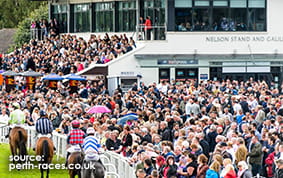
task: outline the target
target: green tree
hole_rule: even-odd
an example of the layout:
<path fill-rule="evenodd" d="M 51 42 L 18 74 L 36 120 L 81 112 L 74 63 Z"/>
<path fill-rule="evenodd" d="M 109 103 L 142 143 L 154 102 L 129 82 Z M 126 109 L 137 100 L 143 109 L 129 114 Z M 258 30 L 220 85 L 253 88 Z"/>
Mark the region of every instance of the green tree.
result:
<path fill-rule="evenodd" d="M 0 28 L 16 28 L 20 21 L 21 21 L 26 17 L 33 11 L 38 8 L 41 4 L 46 4 L 46 2 L 39 2 L 27 0 L 0 0 L 0 8 L 1 6 L 0 15 Z"/>

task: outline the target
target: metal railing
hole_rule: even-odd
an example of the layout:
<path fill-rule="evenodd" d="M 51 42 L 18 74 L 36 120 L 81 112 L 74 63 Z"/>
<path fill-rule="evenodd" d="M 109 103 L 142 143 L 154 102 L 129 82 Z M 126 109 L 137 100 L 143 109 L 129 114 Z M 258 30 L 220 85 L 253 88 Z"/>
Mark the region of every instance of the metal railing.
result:
<path fill-rule="evenodd" d="M 135 174 L 135 169 L 129 165 L 127 158 L 123 157 L 123 156 L 114 152 L 108 151 L 103 154 L 106 156 L 110 159 L 111 164 L 112 164 L 116 167 L 117 171 L 117 174 L 121 177 L 136 177 Z"/>
<path fill-rule="evenodd" d="M 44 40 L 45 36 L 49 35 L 48 34 L 48 33 L 44 31 L 46 30 L 45 29 L 37 28 L 30 28 L 30 39 Z M 46 35 L 45 33 L 46 33 L 47 33 Z"/>
<path fill-rule="evenodd" d="M 117 178 L 122 177 L 135 177 L 135 172 L 134 168 L 130 166 L 126 158 L 121 155 L 118 154 L 110 151 L 107 151 L 103 153 L 105 154 L 99 155 L 101 160 L 105 165 L 107 172 L 106 171 L 106 176 L 110 178 L 115 177 Z M 52 138 L 55 148 L 56 146 L 56 152 L 57 160 L 61 157 L 65 158 L 66 157 L 67 137 L 66 135 L 60 134 L 55 131 L 54 130 L 52 134 Z M 27 148 L 31 148 L 35 145 L 36 131 L 34 126 L 26 126 L 24 127 L 27 132 L 28 136 L 27 143 Z M 4 136 L 7 135 L 9 129 L 8 126 L 0 125 L 0 143 L 9 143 L 9 139 Z"/>
<path fill-rule="evenodd" d="M 146 40 L 166 40 L 166 35 L 167 31 L 166 25 L 160 26 L 151 26 L 151 27 L 148 31 L 147 29 L 148 27 L 143 26 L 145 25 L 139 25 L 137 26 L 136 27 L 136 35 L 137 39 L 135 39 L 139 41 Z"/>

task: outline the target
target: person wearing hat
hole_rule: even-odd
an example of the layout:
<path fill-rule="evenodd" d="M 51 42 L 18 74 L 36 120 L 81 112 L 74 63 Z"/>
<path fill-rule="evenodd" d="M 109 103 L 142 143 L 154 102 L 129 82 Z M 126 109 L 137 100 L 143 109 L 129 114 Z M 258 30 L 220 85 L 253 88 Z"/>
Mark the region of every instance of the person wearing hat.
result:
<path fill-rule="evenodd" d="M 43 135 L 52 134 L 53 128 L 52 122 L 48 119 L 46 112 L 43 110 L 41 110 L 40 113 L 40 117 L 41 118 L 37 119 L 35 126 L 37 134 L 38 133 Z"/>
<path fill-rule="evenodd" d="M 11 130 L 13 128 L 16 126 L 20 126 L 20 127 L 25 124 L 26 118 L 24 113 L 20 108 L 20 104 L 16 102 L 12 104 L 12 106 L 14 109 L 15 110 L 11 112 L 9 122 L 8 120 L 9 129 L 8 134 L 4 137 L 8 138 Z"/>
<path fill-rule="evenodd" d="M 98 155 L 100 151 L 98 150 L 102 147 L 101 146 L 98 141 L 96 137 L 94 136 L 95 132 L 94 128 L 92 127 L 88 127 L 86 133 L 87 133 L 87 137 L 83 140 L 83 146 L 82 144 L 83 151 L 85 154 L 85 158 L 88 159 L 93 159 L 97 161 L 102 164 L 101 160 L 100 160 Z"/>
<path fill-rule="evenodd" d="M 77 120 L 73 120 L 71 123 L 73 129 L 70 132 L 67 138 L 67 143 L 69 146 L 69 148 L 67 150 L 66 162 L 66 166 L 67 166 L 68 158 L 70 154 L 77 151 L 81 151 L 80 146 L 81 145 L 83 144 L 83 139 L 84 141 L 85 134 L 80 128 L 80 122 Z"/>
<path fill-rule="evenodd" d="M 51 137 L 53 129 L 53 127 L 52 123 L 48 118 L 46 112 L 43 110 L 41 110 L 40 113 L 40 117 L 41 118 L 37 119 L 35 126 L 36 130 L 36 134 L 39 135 L 48 135 L 50 134 L 49 138 L 50 137 Z M 37 141 L 36 139 L 35 144 Z M 35 148 L 32 149 L 35 150 Z M 38 138 L 37 136 L 36 138 Z M 55 148 L 54 149 L 55 151 Z"/>

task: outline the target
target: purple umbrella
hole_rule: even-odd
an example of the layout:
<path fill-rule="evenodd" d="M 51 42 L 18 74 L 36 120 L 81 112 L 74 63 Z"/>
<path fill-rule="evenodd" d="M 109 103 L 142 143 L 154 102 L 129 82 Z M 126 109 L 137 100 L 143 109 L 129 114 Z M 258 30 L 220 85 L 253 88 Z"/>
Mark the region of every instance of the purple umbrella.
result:
<path fill-rule="evenodd" d="M 94 106 L 87 111 L 87 113 L 91 114 L 98 113 L 108 113 L 112 111 L 108 108 L 109 107 L 99 105 L 95 105 L 97 106 Z"/>

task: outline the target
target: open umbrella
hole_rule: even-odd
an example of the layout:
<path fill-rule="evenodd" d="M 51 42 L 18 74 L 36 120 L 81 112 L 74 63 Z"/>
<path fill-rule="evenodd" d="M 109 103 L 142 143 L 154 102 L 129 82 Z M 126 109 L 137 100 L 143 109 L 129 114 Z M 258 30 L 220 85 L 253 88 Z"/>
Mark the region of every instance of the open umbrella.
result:
<path fill-rule="evenodd" d="M 108 113 L 112 111 L 108 108 L 108 107 L 100 105 L 95 105 L 97 106 L 94 106 L 87 111 L 87 113 L 91 114 L 98 113 Z"/>
<path fill-rule="evenodd" d="M 64 76 L 62 76 L 66 79 L 73 80 L 82 81 L 86 81 L 86 78 L 83 77 L 79 75 L 73 74 L 68 74 Z"/>
<path fill-rule="evenodd" d="M 10 70 L 7 71 L 2 73 L 3 76 L 16 76 L 20 75 L 20 74 Z"/>
<path fill-rule="evenodd" d="M 128 120 L 138 120 L 138 115 L 134 113 L 129 113 L 131 114 L 127 114 L 118 120 L 117 124 L 120 125 L 125 125 Z"/>
<path fill-rule="evenodd" d="M 34 70 L 28 70 L 30 71 L 26 71 L 22 73 L 20 73 L 20 75 L 25 76 L 33 77 L 37 77 L 42 76 L 42 74 L 38 72 L 32 71 Z"/>
<path fill-rule="evenodd" d="M 63 80 L 64 78 L 56 74 L 52 73 L 53 74 L 50 74 L 46 76 L 43 77 L 43 80 L 53 80 L 51 81 L 59 80 Z"/>

